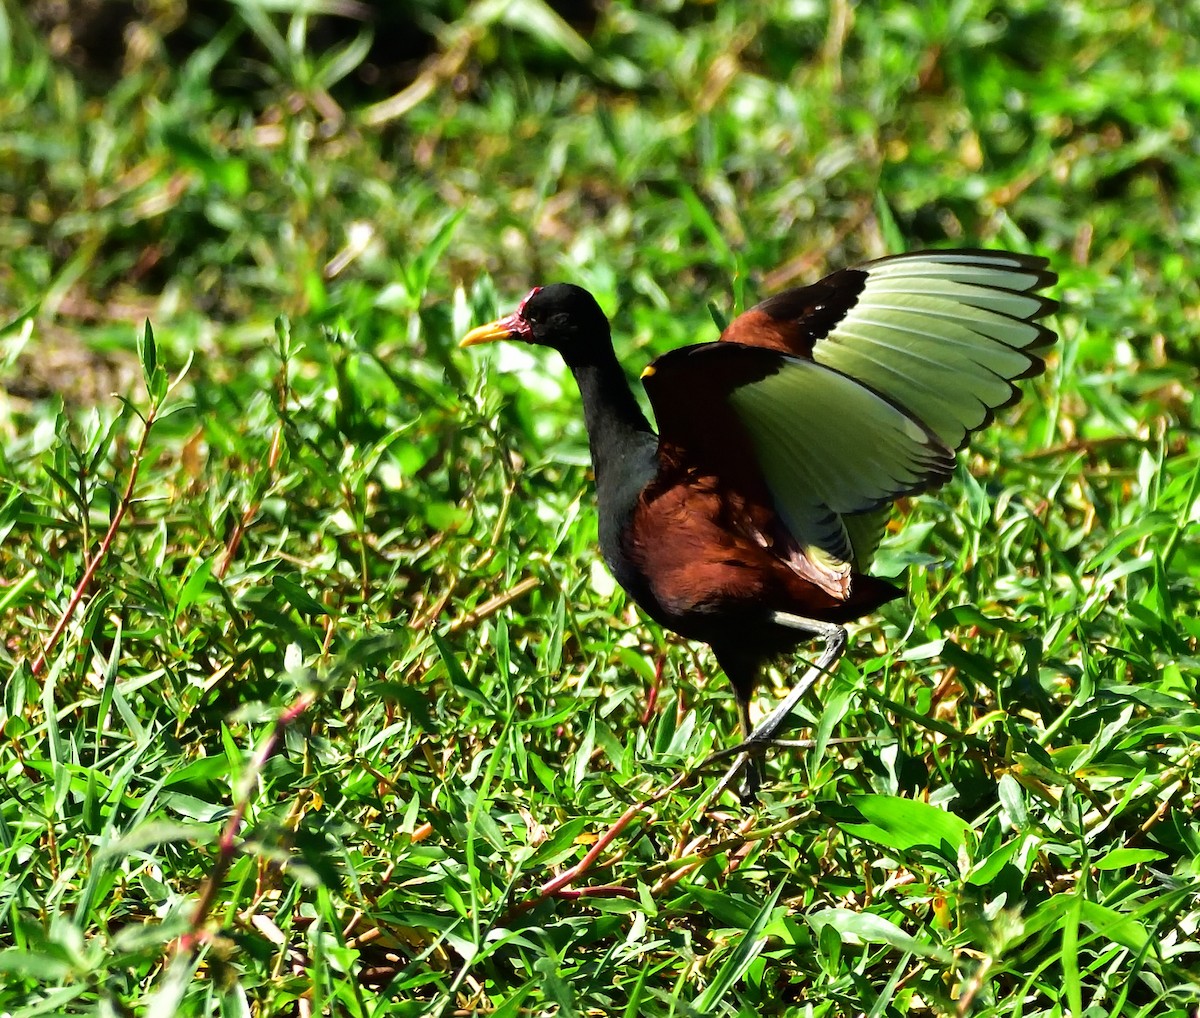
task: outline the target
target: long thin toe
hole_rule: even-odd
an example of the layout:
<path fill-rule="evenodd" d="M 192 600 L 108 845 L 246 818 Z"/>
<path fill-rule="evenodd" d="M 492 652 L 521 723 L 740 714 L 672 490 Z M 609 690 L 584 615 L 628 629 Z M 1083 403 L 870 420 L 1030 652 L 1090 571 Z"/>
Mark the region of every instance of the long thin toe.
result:
<path fill-rule="evenodd" d="M 758 793 L 762 785 L 761 772 L 756 760 L 752 758 L 747 761 L 741 786 L 738 793 L 743 806 L 752 806 L 758 804 Z"/>

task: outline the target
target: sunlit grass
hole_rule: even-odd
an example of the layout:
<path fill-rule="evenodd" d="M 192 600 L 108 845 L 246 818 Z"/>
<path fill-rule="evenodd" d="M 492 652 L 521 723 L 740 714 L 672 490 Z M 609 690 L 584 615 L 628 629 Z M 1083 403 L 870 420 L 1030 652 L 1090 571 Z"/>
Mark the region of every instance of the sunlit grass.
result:
<path fill-rule="evenodd" d="M 420 26 L 438 45 L 395 119 L 354 73 L 368 58 L 355 23 L 336 33 L 250 3 L 230 5 L 225 29 L 140 22 L 123 71 L 108 78 L 75 67 L 10 4 L 0 26 L 0 325 L 0 366 L 0 606 L 4 621 L 0 810 L 0 1012 L 31 1014 L 693 1014 L 1189 1015 L 1199 993 L 1196 805 L 1200 444 L 1196 440 L 1197 170 L 1195 16 L 1143 5 L 699 5 L 609 5 L 579 34 L 539 4 L 421 7 Z M 708 653 L 663 634 L 634 611 L 598 562 L 585 437 L 569 378 L 554 358 L 522 350 L 480 360 L 458 352 L 456 338 L 541 282 L 567 278 L 597 293 L 632 378 L 654 354 L 713 336 L 713 323 L 766 293 L 864 258 L 933 244 L 1007 246 L 1049 255 L 1061 277 L 1058 351 L 1024 399 L 973 444 L 952 484 L 902 506 L 878 564 L 909 592 L 858 627 L 844 664 L 801 709 L 800 747 L 772 756 L 761 808 L 704 804 L 719 767 L 670 783 L 736 737 L 731 695 Z M 788 684 L 785 661 L 763 706 Z"/>

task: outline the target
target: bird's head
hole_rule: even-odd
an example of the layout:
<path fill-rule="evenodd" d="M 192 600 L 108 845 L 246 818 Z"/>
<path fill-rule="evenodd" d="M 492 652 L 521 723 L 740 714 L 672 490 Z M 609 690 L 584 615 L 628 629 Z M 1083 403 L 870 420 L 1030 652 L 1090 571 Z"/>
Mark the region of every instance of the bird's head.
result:
<path fill-rule="evenodd" d="M 570 365 L 586 363 L 598 353 L 611 347 L 608 321 L 592 295 L 581 287 L 561 283 L 532 289 L 512 314 L 472 330 L 460 341 L 461 348 L 499 340 L 517 340 L 556 349 Z"/>

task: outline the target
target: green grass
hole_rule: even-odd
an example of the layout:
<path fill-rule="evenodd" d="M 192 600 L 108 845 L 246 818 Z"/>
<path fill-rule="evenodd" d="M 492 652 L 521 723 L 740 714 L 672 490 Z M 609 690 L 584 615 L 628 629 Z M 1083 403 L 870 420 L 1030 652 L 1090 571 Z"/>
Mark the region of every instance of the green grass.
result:
<path fill-rule="evenodd" d="M 1175 5 L 1125 4 L 609 4 L 579 34 L 539 4 L 421 4 L 413 17 L 436 42 L 402 115 L 387 119 L 355 22 L 288 15 L 285 4 L 216 4 L 218 30 L 165 1 L 132 25 L 125 53 L 59 57 L 53 31 L 0 4 L 0 282 L 0 613 L 0 1012 L 7 1014 L 435 1015 L 1192 1015 L 1200 994 L 1200 705 L 1200 420 L 1195 403 L 1200 250 L 1200 20 Z M 640 618 L 598 562 L 585 437 L 569 377 L 555 358 L 513 347 L 483 358 L 455 349 L 456 338 L 542 281 L 570 279 L 598 294 L 632 377 L 656 352 L 713 336 L 712 316 L 862 258 L 933 244 L 1002 246 L 1048 254 L 1060 275 L 1059 350 L 1021 403 L 976 440 L 951 485 L 902 506 L 877 571 L 904 574 L 909 596 L 858 625 L 848 656 L 801 711 L 804 746 L 775 754 L 760 809 L 705 801 L 721 767 L 698 765 L 736 738 L 732 698 L 709 655 Z M 787 687 L 788 664 L 762 705 Z"/>

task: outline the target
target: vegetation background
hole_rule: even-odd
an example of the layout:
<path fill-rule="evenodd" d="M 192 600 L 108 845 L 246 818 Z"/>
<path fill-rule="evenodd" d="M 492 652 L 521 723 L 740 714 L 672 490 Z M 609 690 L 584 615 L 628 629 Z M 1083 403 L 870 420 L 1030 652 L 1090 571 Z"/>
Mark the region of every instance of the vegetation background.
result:
<path fill-rule="evenodd" d="M 0 1 L 0 619 L 0 1012 L 9 1015 L 1194 1015 L 1200 995 L 1200 821 L 1197 817 L 1200 461 L 1195 395 L 1200 297 L 1200 7 L 1138 0 L 649 2 L 247 0 Z M 713 322 L 763 294 L 875 255 L 932 245 L 1002 246 L 1048 254 L 1060 276 L 1059 351 L 1023 401 L 977 441 L 946 489 L 902 506 L 877 571 L 906 574 L 909 595 L 859 626 L 849 655 L 802 711 L 808 746 L 779 752 L 760 809 L 705 801 L 719 770 L 700 762 L 736 737 L 731 699 L 709 656 L 642 621 L 597 562 L 585 440 L 570 381 L 554 358 L 515 348 L 482 360 L 456 350 L 456 337 L 548 279 L 585 284 L 609 312 L 631 377 L 658 351 L 713 336 Z"/>

